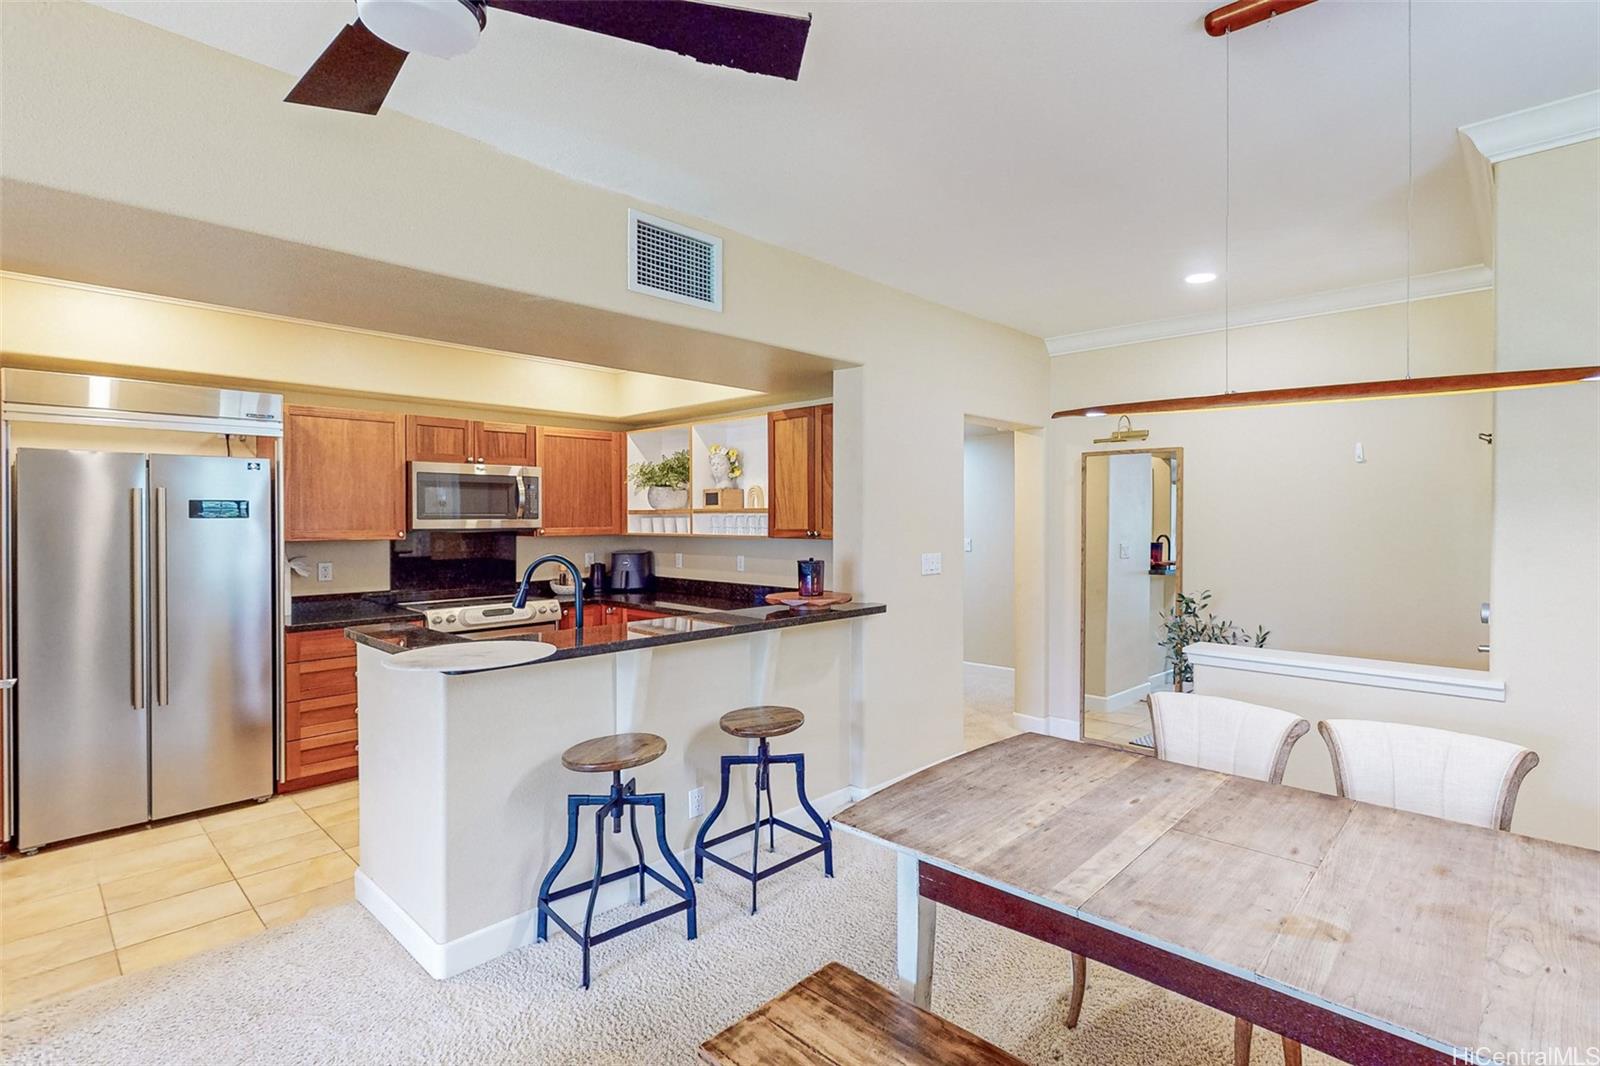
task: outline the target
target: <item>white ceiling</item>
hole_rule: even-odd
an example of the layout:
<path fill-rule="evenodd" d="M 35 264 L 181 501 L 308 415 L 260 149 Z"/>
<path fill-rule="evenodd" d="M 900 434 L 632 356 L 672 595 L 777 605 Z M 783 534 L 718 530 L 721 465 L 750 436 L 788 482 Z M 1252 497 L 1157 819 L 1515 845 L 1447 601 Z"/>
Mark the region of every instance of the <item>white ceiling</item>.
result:
<path fill-rule="evenodd" d="M 770 3 L 761 6 L 814 14 L 805 63 L 796 84 L 696 64 L 679 56 L 493 10 L 476 50 L 452 61 L 412 57 L 387 105 L 569 176 L 721 224 L 934 300 L 1044 337 L 1220 310 L 1224 286 L 1187 287 L 1181 276 L 1198 269 L 1226 272 L 1233 307 L 1402 277 L 1407 265 L 1407 23 L 1410 18 L 1414 129 L 1413 274 L 1431 273 L 1485 262 L 1455 133 L 1458 126 L 1600 87 L 1600 2 L 1346 2 L 1326 0 L 1221 42 L 1199 26 L 1210 2 Z M 214 2 L 207 0 L 100 0 L 103 6 L 298 76 L 355 12 L 349 0 Z M 1224 158 L 1231 160 L 1231 196 L 1224 196 Z"/>

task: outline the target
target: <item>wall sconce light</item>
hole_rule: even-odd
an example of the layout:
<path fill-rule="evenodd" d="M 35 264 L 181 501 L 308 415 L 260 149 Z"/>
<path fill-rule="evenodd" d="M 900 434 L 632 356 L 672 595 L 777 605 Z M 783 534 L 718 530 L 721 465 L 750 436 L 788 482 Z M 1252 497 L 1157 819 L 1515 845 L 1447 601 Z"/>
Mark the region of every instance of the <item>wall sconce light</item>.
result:
<path fill-rule="evenodd" d="M 1118 418 L 1117 427 L 1109 437 L 1096 439 L 1092 442 L 1097 444 L 1112 443 L 1123 443 L 1133 441 L 1141 441 L 1148 438 L 1149 430 L 1131 428 L 1131 419 L 1127 415 L 1123 415 Z"/>

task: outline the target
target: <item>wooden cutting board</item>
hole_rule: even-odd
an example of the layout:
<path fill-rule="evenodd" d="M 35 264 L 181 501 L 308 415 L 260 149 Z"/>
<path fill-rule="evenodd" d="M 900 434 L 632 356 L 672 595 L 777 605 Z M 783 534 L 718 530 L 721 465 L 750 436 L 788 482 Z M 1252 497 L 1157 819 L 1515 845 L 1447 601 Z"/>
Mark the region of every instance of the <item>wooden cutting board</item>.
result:
<path fill-rule="evenodd" d="M 825 592 L 818 596 L 807 597 L 800 595 L 797 591 L 768 593 L 765 598 L 768 604 L 785 606 L 797 609 L 814 609 L 825 608 L 844 603 L 851 602 L 853 598 L 851 594 L 836 592 Z"/>

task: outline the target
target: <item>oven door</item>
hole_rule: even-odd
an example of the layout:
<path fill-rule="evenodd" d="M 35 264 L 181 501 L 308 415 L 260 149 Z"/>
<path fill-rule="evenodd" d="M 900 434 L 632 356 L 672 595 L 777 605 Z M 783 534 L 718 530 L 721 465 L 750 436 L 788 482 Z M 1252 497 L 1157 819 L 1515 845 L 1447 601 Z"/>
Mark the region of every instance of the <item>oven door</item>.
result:
<path fill-rule="evenodd" d="M 410 528 L 446 530 L 533 529 L 540 527 L 540 471 L 538 467 L 420 462 L 409 463 Z"/>

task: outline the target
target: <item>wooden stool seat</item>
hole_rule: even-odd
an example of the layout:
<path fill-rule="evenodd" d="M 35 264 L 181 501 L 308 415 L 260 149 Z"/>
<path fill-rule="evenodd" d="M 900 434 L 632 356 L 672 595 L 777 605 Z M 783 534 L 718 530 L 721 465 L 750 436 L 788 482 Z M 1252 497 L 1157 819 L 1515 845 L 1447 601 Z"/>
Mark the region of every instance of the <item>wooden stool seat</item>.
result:
<path fill-rule="evenodd" d="M 843 1066 L 854 1063 L 883 1062 L 933 1066 L 1023 1066 L 1022 1061 L 968 1031 L 898 997 L 842 964 L 830 963 L 794 987 L 701 1045 L 699 1058 L 713 1066 L 767 1066 L 774 1063 Z"/>
<path fill-rule="evenodd" d="M 660 757 L 666 750 L 666 742 L 661 736 L 649 733 L 626 733 L 590 739 L 570 747 L 562 754 L 562 763 L 569 770 L 581 772 L 616 772 L 646 764 Z"/>
<path fill-rule="evenodd" d="M 796 708 L 781 706 L 752 706 L 729 712 L 721 717 L 720 724 L 723 731 L 733 736 L 745 738 L 764 738 L 782 735 L 795 731 L 804 724 L 804 714 Z"/>

